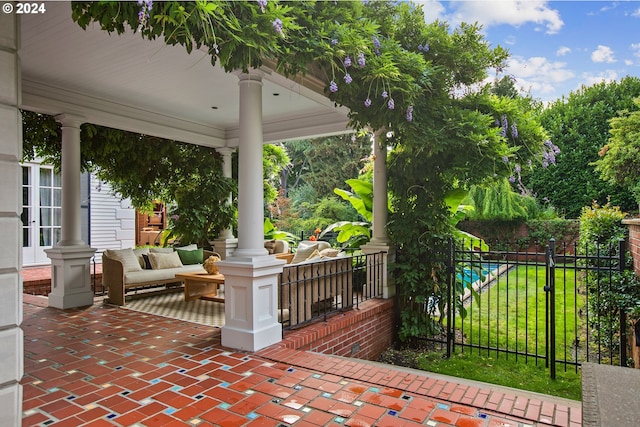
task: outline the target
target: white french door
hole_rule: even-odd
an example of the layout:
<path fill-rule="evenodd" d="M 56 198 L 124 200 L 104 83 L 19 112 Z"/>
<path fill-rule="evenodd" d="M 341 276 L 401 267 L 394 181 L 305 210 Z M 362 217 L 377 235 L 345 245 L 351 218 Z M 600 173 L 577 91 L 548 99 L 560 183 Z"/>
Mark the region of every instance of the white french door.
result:
<path fill-rule="evenodd" d="M 30 265 L 47 264 L 51 262 L 43 250 L 50 248 L 60 240 L 61 226 L 61 208 L 62 200 L 61 177 L 52 167 L 35 163 L 30 163 L 22 166 L 22 198 L 23 208 L 22 212 L 23 232 L 23 265 Z"/>

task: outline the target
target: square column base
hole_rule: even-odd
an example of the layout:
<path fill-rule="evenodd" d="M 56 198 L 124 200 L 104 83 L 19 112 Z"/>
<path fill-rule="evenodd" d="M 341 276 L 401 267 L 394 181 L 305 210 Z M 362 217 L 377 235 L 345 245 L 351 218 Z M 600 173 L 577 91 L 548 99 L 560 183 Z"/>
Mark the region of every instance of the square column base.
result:
<path fill-rule="evenodd" d="M 221 259 L 224 260 L 232 256 L 233 253 L 238 246 L 238 238 L 230 238 L 228 239 L 217 239 L 211 242 L 210 241 L 216 253 L 220 254 Z"/>
<path fill-rule="evenodd" d="M 221 335 L 221 341 L 223 346 L 246 351 L 256 351 L 282 341 L 282 326 L 278 321 L 278 276 L 283 271 L 284 262 L 271 256 L 259 256 L 250 258 L 230 258 L 217 264 L 220 271 L 225 277 L 225 324 L 222 328 Z"/>
<path fill-rule="evenodd" d="M 91 288 L 90 267 L 90 261 L 96 250 L 85 245 L 80 246 L 59 246 L 46 250 L 47 255 L 52 261 L 52 274 L 51 281 L 52 291 L 49 295 L 49 306 L 61 309 L 89 306 L 93 304 L 93 300 L 94 294 Z"/>

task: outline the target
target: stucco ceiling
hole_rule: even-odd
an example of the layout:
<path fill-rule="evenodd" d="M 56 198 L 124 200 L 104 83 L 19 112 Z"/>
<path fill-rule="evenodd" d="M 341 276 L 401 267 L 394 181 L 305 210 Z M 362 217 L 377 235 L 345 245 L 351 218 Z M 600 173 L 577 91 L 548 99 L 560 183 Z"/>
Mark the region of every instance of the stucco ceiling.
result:
<path fill-rule="evenodd" d="M 131 32 L 120 36 L 102 31 L 97 24 L 92 24 L 85 31 L 71 20 L 70 2 L 46 2 L 46 13 L 20 15 L 21 44 L 19 49 L 22 75 L 22 108 L 49 114 L 71 114 L 85 117 L 87 122 L 210 146 L 236 146 L 239 120 L 239 96 L 238 77 L 212 65 L 206 52 L 196 50 L 189 55 L 182 46 L 167 46 L 161 40 L 149 41 Z M 346 110 L 335 106 L 322 95 L 323 83 L 311 77 L 305 77 L 296 82 L 284 78 L 264 66 L 263 91 L 263 125 L 265 142 L 269 142 L 339 133 L 346 131 Z"/>

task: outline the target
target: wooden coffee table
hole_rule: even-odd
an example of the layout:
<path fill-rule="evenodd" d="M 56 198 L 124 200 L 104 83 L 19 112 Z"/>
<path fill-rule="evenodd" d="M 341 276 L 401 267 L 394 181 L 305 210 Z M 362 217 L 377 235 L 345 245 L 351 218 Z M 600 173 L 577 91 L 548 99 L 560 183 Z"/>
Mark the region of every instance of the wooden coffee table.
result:
<path fill-rule="evenodd" d="M 185 301 L 189 301 L 199 299 L 214 301 L 219 302 L 225 302 L 224 298 L 218 297 L 218 291 L 219 285 L 224 284 L 224 275 L 220 274 L 211 275 L 211 274 L 187 273 L 180 273 L 175 275 L 177 279 L 184 281 L 184 295 Z"/>

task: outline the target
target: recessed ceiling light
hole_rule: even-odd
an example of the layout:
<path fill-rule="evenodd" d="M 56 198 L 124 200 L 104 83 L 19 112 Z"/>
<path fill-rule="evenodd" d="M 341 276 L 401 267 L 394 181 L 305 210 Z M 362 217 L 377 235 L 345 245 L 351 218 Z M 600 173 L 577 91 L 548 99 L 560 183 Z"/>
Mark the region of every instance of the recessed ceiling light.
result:
<path fill-rule="evenodd" d="M 219 108 L 216 106 L 212 106 L 211 109 L 216 110 Z"/>
<path fill-rule="evenodd" d="M 278 96 L 281 94 L 277 93 L 273 93 L 273 96 Z"/>

